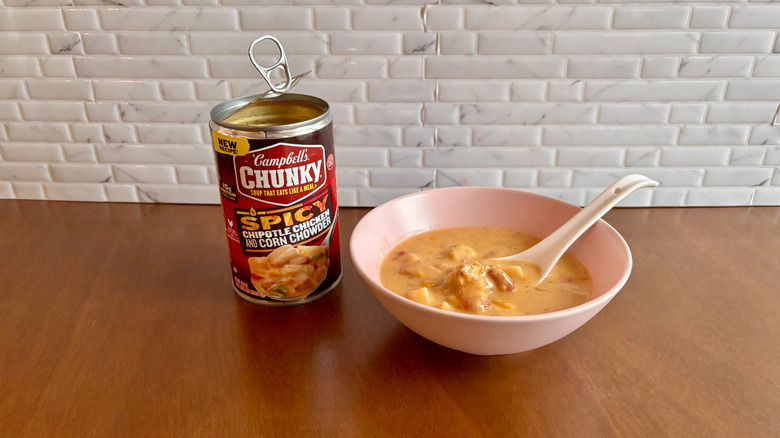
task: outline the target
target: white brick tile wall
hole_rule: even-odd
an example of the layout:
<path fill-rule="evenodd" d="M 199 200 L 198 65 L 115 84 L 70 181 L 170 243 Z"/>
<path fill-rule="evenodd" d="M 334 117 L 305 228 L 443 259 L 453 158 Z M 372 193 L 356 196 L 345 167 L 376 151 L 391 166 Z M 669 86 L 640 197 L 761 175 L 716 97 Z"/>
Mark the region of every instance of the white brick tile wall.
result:
<path fill-rule="evenodd" d="M 746 143 L 748 136 L 749 128 L 745 126 L 683 126 L 680 130 L 680 134 L 678 138 L 678 144 L 683 145 L 738 145 Z"/>
<path fill-rule="evenodd" d="M 477 53 L 486 55 L 493 54 L 536 54 L 538 55 L 551 53 L 552 39 L 552 32 L 546 31 L 520 32 L 484 32 L 479 34 L 479 41 L 477 47 Z"/>
<path fill-rule="evenodd" d="M 548 167 L 553 165 L 555 152 L 548 148 L 529 147 L 520 149 L 516 148 L 463 148 L 433 148 L 424 150 L 423 163 L 426 167 L 441 168 L 462 167 L 472 166 L 482 168 L 525 167 Z"/>
<path fill-rule="evenodd" d="M 57 57 L 49 57 L 40 59 L 41 66 L 44 76 L 51 78 L 61 77 L 66 78 L 72 78 L 76 77 L 74 64 L 72 58 L 59 56 Z"/>
<path fill-rule="evenodd" d="M 748 77 L 753 66 L 754 58 L 747 56 L 690 56 L 681 60 L 678 74 L 680 78 L 734 78 Z"/>
<path fill-rule="evenodd" d="M 699 37 L 697 33 L 689 32 L 665 32 L 635 31 L 631 32 L 614 31 L 610 32 L 567 32 L 555 33 L 553 53 L 567 55 L 611 55 L 684 54 L 695 53 Z"/>
<path fill-rule="evenodd" d="M 404 35 L 403 48 L 403 54 L 409 55 L 437 54 L 437 35 L 429 33 L 421 33 L 409 32 Z"/>
<path fill-rule="evenodd" d="M 81 143 L 104 142 L 105 139 L 102 126 L 98 124 L 90 124 L 86 123 L 82 124 L 75 124 L 75 123 L 70 126 L 72 137 L 74 142 Z"/>
<path fill-rule="evenodd" d="M 164 100 L 177 100 L 182 101 L 195 100 L 195 91 L 194 84 L 189 81 L 175 81 L 167 80 L 161 82 L 162 96 Z"/>
<path fill-rule="evenodd" d="M 685 29 L 688 23 L 690 14 L 690 7 L 686 6 L 679 6 L 661 5 L 657 6 L 649 5 L 636 6 L 628 5 L 615 10 L 612 24 L 612 28 L 617 29 Z"/>
<path fill-rule="evenodd" d="M 106 124 L 103 124 L 103 131 L 106 142 L 111 143 L 134 143 L 138 141 L 138 137 L 136 133 L 136 126 L 126 124 L 114 123 L 110 123 Z"/>
<path fill-rule="evenodd" d="M 435 102 L 436 83 L 432 81 L 395 81 L 393 82 L 369 82 L 368 87 L 368 99 L 373 102 Z"/>
<path fill-rule="evenodd" d="M 337 169 L 337 180 L 340 184 L 351 187 L 369 187 L 369 170 L 365 169 L 345 168 L 347 169 Z"/>
<path fill-rule="evenodd" d="M 613 56 L 577 56 L 569 58 L 568 65 L 567 77 L 571 78 L 594 79 L 625 78 L 635 78 L 639 76 L 641 58 L 637 57 Z"/>
<path fill-rule="evenodd" d="M 55 143 L 72 141 L 68 124 L 62 123 L 48 123 L 30 122 L 26 123 L 18 122 L 12 122 L 5 125 L 8 140 L 24 142 L 48 142 Z"/>
<path fill-rule="evenodd" d="M 743 5 L 733 6 L 729 21 L 729 28 L 756 29 L 772 29 L 777 27 L 777 23 L 780 22 L 780 10 L 772 5 L 758 5 L 752 4 L 748 6 Z"/>
<path fill-rule="evenodd" d="M 468 185 L 485 186 L 500 186 L 503 177 L 500 169 L 484 169 L 470 168 L 468 169 L 444 169 L 436 171 L 436 176 L 435 183 L 436 187 L 447 187 Z"/>
<path fill-rule="evenodd" d="M 45 35 L 37 33 L 17 33 L 7 33 L 0 36 L 0 55 L 44 54 L 49 53 Z"/>
<path fill-rule="evenodd" d="M 659 180 L 662 186 L 627 198 L 622 206 L 780 205 L 780 126 L 773 126 L 780 100 L 780 9 L 767 2 L 740 2 L 649 0 L 497 0 L 489 3 L 470 0 L 260 0 L 127 0 L 119 8 L 98 0 L 39 0 L 0 0 L 0 198 L 137 202 L 219 203 L 207 122 L 211 107 L 222 100 L 268 90 L 245 55 L 250 42 L 261 34 L 272 33 L 283 42 L 293 74 L 312 71 L 294 90 L 324 98 L 333 105 L 340 204 L 371 206 L 416 190 L 456 185 L 491 185 L 524 188 L 582 205 L 622 174 L 637 172 Z M 259 45 L 254 54 L 269 64 L 279 56 L 272 45 Z"/>
<path fill-rule="evenodd" d="M 406 56 L 402 57 L 392 57 L 388 59 L 389 65 L 389 77 L 393 79 L 423 79 L 423 66 L 422 57 L 416 56 Z"/>
<path fill-rule="evenodd" d="M 557 168 L 555 169 L 546 168 L 538 170 L 537 186 L 542 188 L 555 187 L 570 187 L 572 184 L 572 176 L 573 172 L 571 169 Z"/>
<path fill-rule="evenodd" d="M 581 80 L 568 80 L 564 81 L 551 81 L 548 86 L 547 91 L 547 100 L 553 102 L 574 102 L 582 100 L 584 85 Z"/>
<path fill-rule="evenodd" d="M 777 103 L 763 103 L 741 102 L 739 103 L 729 103 L 711 104 L 705 120 L 706 122 L 716 124 L 745 123 L 749 123 L 762 124 L 771 123 L 774 118 L 774 114 L 778 107 Z"/>
<path fill-rule="evenodd" d="M 356 123 L 362 125 L 421 125 L 421 116 L 422 104 L 375 104 L 359 104 L 355 106 Z"/>
<path fill-rule="evenodd" d="M 0 29 L 7 31 L 36 31 L 59 30 L 65 30 L 63 16 L 57 8 L 33 8 L 14 7 L 3 10 L 0 16 Z"/>
<path fill-rule="evenodd" d="M 74 58 L 76 72 L 80 77 L 91 78 L 122 78 L 126 79 L 145 78 L 187 78 L 194 79 L 207 77 L 207 62 L 203 59 L 184 57 L 169 58 L 163 63 L 159 62 L 158 58 L 153 56 L 133 57 L 125 57 L 79 56 Z"/>
<path fill-rule="evenodd" d="M 543 144 L 550 146 L 570 146 L 574 145 L 589 146 L 630 146 L 665 145 L 673 143 L 677 133 L 677 128 L 669 126 L 647 126 L 643 127 L 629 126 L 607 126 L 601 127 L 589 126 L 585 127 L 573 126 L 569 127 L 553 126 L 544 127 Z"/>
<path fill-rule="evenodd" d="M 509 147 L 516 146 L 536 146 L 541 144 L 541 128 L 528 126 L 475 126 L 473 129 L 473 135 L 472 144 L 475 146 L 505 146 Z"/>
<path fill-rule="evenodd" d="M 546 86 L 545 82 L 539 81 L 524 81 L 522 82 L 513 82 L 511 87 L 510 98 L 511 101 L 527 102 L 541 102 L 545 100 Z"/>
<path fill-rule="evenodd" d="M 202 31 L 219 30 L 223 31 L 239 29 L 238 11 L 230 8 L 197 8 L 139 7 L 141 8 L 104 8 L 98 9 L 99 19 L 103 29 L 145 31 Z M 265 13 L 258 13 L 260 9 L 252 11 L 243 11 L 241 18 L 242 25 L 249 19 L 261 20 Z M 302 9 L 303 13 L 309 9 Z"/>
<path fill-rule="evenodd" d="M 686 190 L 675 188 L 667 188 L 665 187 L 654 190 L 652 200 L 650 205 L 662 207 L 680 207 L 685 205 Z"/>
<path fill-rule="evenodd" d="M 686 205 L 691 206 L 706 206 L 716 204 L 722 206 L 727 206 L 750 205 L 754 197 L 755 193 L 754 189 L 739 187 L 733 188 L 704 188 L 694 191 L 688 193 L 686 199 Z"/>
<path fill-rule="evenodd" d="M 780 205 L 780 191 L 773 188 L 760 187 L 755 189 L 755 195 L 752 200 L 752 205 L 761 206 L 775 206 Z"/>
<path fill-rule="evenodd" d="M 31 101 L 29 102 L 21 102 L 20 105 L 23 119 L 31 121 L 68 121 L 73 122 L 82 121 L 86 121 L 86 113 L 84 105 L 80 102 L 46 101 Z"/>
<path fill-rule="evenodd" d="M 693 6 L 690 23 L 690 28 L 695 29 L 716 29 L 725 28 L 730 9 L 728 5 L 715 5 L 713 6 L 707 5 L 701 6 Z"/>
<path fill-rule="evenodd" d="M 110 165 L 99 165 L 75 163 L 69 163 L 67 164 L 52 164 L 49 166 L 52 180 L 56 182 L 88 182 L 97 184 L 110 182 L 114 179 Z"/>
<path fill-rule="evenodd" d="M 765 54 L 771 52 L 772 45 L 776 36 L 775 32 L 767 31 L 732 31 L 726 32 L 720 31 L 716 32 L 703 32 L 699 49 L 699 53 L 756 53 Z"/>
<path fill-rule="evenodd" d="M 63 161 L 63 155 L 61 147 L 55 144 L 15 143 L 8 143 L 0 146 L 0 151 L 4 160 L 10 162 L 14 161 L 35 162 L 56 162 Z"/>
<path fill-rule="evenodd" d="M 49 79 L 30 79 L 26 81 L 29 95 L 31 99 L 44 101 L 51 100 L 81 100 L 86 101 L 93 100 L 94 97 L 92 85 L 89 81 L 72 79 Z"/>
<path fill-rule="evenodd" d="M 40 66 L 37 58 L 21 56 L 4 56 L 0 58 L 0 78 L 20 78 L 39 77 L 42 75 Z"/>
<path fill-rule="evenodd" d="M 415 169 L 391 168 L 389 169 L 373 169 L 370 173 L 370 185 L 376 187 L 413 187 L 421 188 L 431 185 L 435 178 L 435 169 Z"/>
<path fill-rule="evenodd" d="M 112 184 L 104 186 L 107 199 L 110 202 L 130 202 L 132 203 L 139 202 L 137 191 L 135 186 L 129 185 Z"/>
<path fill-rule="evenodd" d="M 463 26 L 463 21 L 464 11 L 461 7 L 434 6 L 426 9 L 426 19 L 427 29 L 431 31 L 454 30 L 460 30 Z"/>
<path fill-rule="evenodd" d="M 472 138 L 471 128 L 460 126 L 441 126 L 436 129 L 434 141 L 435 146 L 446 147 L 450 147 L 471 146 L 471 136 Z"/>
<path fill-rule="evenodd" d="M 21 113 L 17 102 L 0 102 L 0 118 L 5 121 L 17 120 L 21 120 Z"/>
<path fill-rule="evenodd" d="M 530 30 L 553 29 L 559 30 L 572 29 L 580 30 L 603 29 L 608 28 L 612 13 L 611 8 L 596 6 L 583 7 L 579 6 L 553 6 L 549 7 L 531 6 L 512 8 L 468 7 L 465 11 L 465 28 L 479 30 L 483 29 L 492 30 Z"/>
<path fill-rule="evenodd" d="M 46 199 L 61 201 L 81 201 L 104 202 L 108 200 L 105 194 L 104 188 L 100 185 L 85 183 L 44 183 L 43 188 Z"/>
<path fill-rule="evenodd" d="M 769 56 L 758 57 L 755 62 L 755 66 L 753 72 L 753 77 L 767 77 L 776 78 L 780 77 L 780 56 L 774 55 L 767 55 Z"/>
<path fill-rule="evenodd" d="M 89 8 L 63 8 L 62 11 L 66 28 L 74 31 L 97 30 L 100 28 L 99 22 L 97 16 L 97 10 Z"/>
<path fill-rule="evenodd" d="M 547 77 L 563 77 L 565 72 L 565 62 L 564 58 L 531 56 L 521 58 L 510 56 L 487 56 L 478 63 L 474 62 L 474 58 L 470 56 L 439 56 L 425 58 L 425 70 L 428 78 L 437 79 L 517 79 Z"/>
<path fill-rule="evenodd" d="M 760 79 L 755 79 L 751 80 L 736 80 L 730 82 L 726 93 L 725 100 L 734 101 L 776 101 L 780 100 L 780 80 Z"/>
<path fill-rule="evenodd" d="M 600 148 L 584 147 L 582 148 L 562 148 L 558 150 L 557 158 L 556 162 L 557 166 L 570 168 L 585 167 L 620 167 L 625 160 L 626 150 L 618 148 Z"/>
<path fill-rule="evenodd" d="M 470 81 L 463 81 L 455 80 L 440 84 L 438 90 L 438 101 L 443 102 L 504 102 L 509 100 L 510 90 L 510 83 L 504 82 L 474 80 Z"/>
<path fill-rule="evenodd" d="M 41 183 L 24 182 L 15 182 L 11 183 L 7 182 L 2 182 L 0 185 L 0 193 L 9 198 L 29 199 L 38 200 L 45 200 L 46 196 L 43 190 L 43 187 Z"/>
<path fill-rule="evenodd" d="M 537 181 L 537 175 L 538 171 L 534 169 L 524 168 L 519 169 L 509 169 L 505 170 L 504 175 L 503 186 L 507 187 L 527 189 L 536 187 Z"/>
<path fill-rule="evenodd" d="M 584 101 L 616 102 L 681 102 L 717 100 L 722 97 L 726 83 L 719 81 L 676 81 L 661 80 L 657 81 L 613 81 L 591 82 L 586 85 Z"/>
<path fill-rule="evenodd" d="M 477 33 L 464 32 L 440 32 L 438 40 L 438 53 L 445 55 L 473 55 L 477 53 Z"/>
<path fill-rule="evenodd" d="M 209 169 L 203 166 L 175 166 L 176 174 L 176 179 L 178 183 L 187 184 L 197 184 L 204 185 L 209 184 L 209 178 L 208 171 Z"/>
<path fill-rule="evenodd" d="M 650 103 L 646 104 L 605 104 L 600 107 L 598 118 L 598 123 L 607 125 L 616 124 L 620 125 L 636 123 L 647 124 L 662 124 L 668 119 L 670 111 L 670 106 L 665 104 L 655 104 Z"/>
<path fill-rule="evenodd" d="M 4 162 L 0 162 L 0 178 L 4 181 L 50 181 L 51 177 L 49 172 L 48 165 L 37 163 L 26 163 Z"/>
<path fill-rule="evenodd" d="M 393 148 L 389 150 L 389 166 L 394 167 L 423 167 L 423 153 L 421 148 Z"/>
<path fill-rule="evenodd" d="M 348 8 L 340 7 L 334 7 L 332 8 L 318 8 L 314 10 L 314 25 L 317 30 L 328 31 L 348 30 L 350 27 L 350 11 Z"/>
<path fill-rule="evenodd" d="M 647 78 L 656 79 L 673 78 L 677 77 L 681 60 L 673 56 L 649 56 L 644 59 L 641 71 L 641 78 Z"/>
<path fill-rule="evenodd" d="M 71 162 L 82 162 L 97 163 L 97 159 L 94 146 L 89 144 L 66 144 L 61 147 L 63 147 L 63 151 L 66 161 Z"/>
<path fill-rule="evenodd" d="M 688 124 L 696 124 L 703 123 L 707 108 L 707 104 L 685 103 L 677 104 L 672 105 L 669 120 L 670 123 L 677 124 L 687 123 Z"/>
<path fill-rule="evenodd" d="M 341 33 L 334 33 L 330 35 L 330 53 L 337 55 L 364 54 L 381 55 L 401 54 L 404 41 L 402 35 L 397 33 L 379 33 L 368 36 L 347 32 Z"/>
<path fill-rule="evenodd" d="M 590 124 L 595 122 L 597 113 L 597 106 L 588 104 L 548 103 L 550 104 L 516 104 L 517 111 L 506 111 L 506 105 L 500 104 L 473 104 L 461 106 L 461 123 L 472 124 L 507 125 L 518 124 L 537 124 L 541 125 L 558 124 Z"/>
<path fill-rule="evenodd" d="M 730 149 L 726 147 L 671 147 L 669 148 L 663 148 L 661 152 L 660 165 L 666 167 L 673 167 L 677 166 L 684 167 L 702 167 L 725 166 L 728 160 Z"/>
<path fill-rule="evenodd" d="M 424 123 L 431 125 L 443 125 L 458 124 L 460 117 L 460 106 L 456 104 L 442 103 L 425 103 L 423 109 L 423 117 Z"/>
<path fill-rule="evenodd" d="M 766 152 L 766 149 L 762 147 L 748 146 L 740 146 L 732 148 L 728 164 L 731 166 L 759 166 L 763 163 Z"/>
<path fill-rule="evenodd" d="M 115 35 L 111 34 L 94 32 L 84 32 L 82 35 L 82 40 L 84 51 L 84 53 L 91 55 L 115 55 L 119 53 L 118 46 Z"/>
<path fill-rule="evenodd" d="M 165 183 L 172 184 L 176 181 L 175 170 L 173 166 L 150 165 L 113 165 L 114 181 L 121 183 Z"/>
<path fill-rule="evenodd" d="M 424 30 L 423 15 L 420 8 L 411 6 L 385 7 L 373 7 L 357 8 L 352 11 L 352 28 L 356 30 L 377 31 L 420 31 Z"/>

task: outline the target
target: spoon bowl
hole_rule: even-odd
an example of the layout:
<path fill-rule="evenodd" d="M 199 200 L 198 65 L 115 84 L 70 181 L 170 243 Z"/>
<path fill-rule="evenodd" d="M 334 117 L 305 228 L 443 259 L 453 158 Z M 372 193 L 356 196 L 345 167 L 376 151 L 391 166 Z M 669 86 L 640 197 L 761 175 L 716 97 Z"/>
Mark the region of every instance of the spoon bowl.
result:
<path fill-rule="evenodd" d="M 507 261 L 522 262 L 534 265 L 538 268 L 539 276 L 535 281 L 534 287 L 545 279 L 550 273 L 554 266 L 570 246 L 588 229 L 605 214 L 620 201 L 635 191 L 642 188 L 658 186 L 658 182 L 639 174 L 631 174 L 621 178 L 607 188 L 590 203 L 561 226 L 535 245 L 517 254 L 491 259 L 495 261 Z"/>

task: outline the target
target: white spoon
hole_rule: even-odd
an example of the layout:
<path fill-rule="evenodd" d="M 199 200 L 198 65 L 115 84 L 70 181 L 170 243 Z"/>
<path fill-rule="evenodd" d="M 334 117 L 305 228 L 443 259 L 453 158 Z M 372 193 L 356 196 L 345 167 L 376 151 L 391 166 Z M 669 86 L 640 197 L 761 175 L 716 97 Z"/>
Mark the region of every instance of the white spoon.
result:
<path fill-rule="evenodd" d="M 633 192 L 641 188 L 658 186 L 658 182 L 638 174 L 632 174 L 619 179 L 600 194 L 590 203 L 565 223 L 545 238 L 530 248 L 517 254 L 493 259 L 499 261 L 514 261 L 530 263 L 538 267 L 540 274 L 537 285 L 548 276 L 553 267 L 569 247 L 588 229 L 616 204 Z"/>

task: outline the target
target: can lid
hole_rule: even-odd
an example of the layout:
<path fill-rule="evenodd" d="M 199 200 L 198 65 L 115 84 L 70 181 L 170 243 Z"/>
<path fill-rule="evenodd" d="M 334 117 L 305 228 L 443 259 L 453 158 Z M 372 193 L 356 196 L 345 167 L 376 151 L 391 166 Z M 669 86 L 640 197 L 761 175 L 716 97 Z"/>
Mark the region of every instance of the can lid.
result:
<path fill-rule="evenodd" d="M 311 72 L 308 71 L 293 77 L 289 68 L 287 57 L 282 44 L 277 38 L 271 35 L 263 35 L 252 42 L 249 47 L 248 52 L 250 60 L 261 76 L 270 87 L 269 91 L 260 96 L 264 98 L 271 97 L 275 97 L 287 92 L 292 88 L 304 77 Z M 273 42 L 279 50 L 279 57 L 271 66 L 264 66 L 254 57 L 254 49 L 256 45 L 267 40 Z M 272 78 L 272 73 L 277 70 L 281 70 L 283 77 L 283 81 L 275 84 Z"/>

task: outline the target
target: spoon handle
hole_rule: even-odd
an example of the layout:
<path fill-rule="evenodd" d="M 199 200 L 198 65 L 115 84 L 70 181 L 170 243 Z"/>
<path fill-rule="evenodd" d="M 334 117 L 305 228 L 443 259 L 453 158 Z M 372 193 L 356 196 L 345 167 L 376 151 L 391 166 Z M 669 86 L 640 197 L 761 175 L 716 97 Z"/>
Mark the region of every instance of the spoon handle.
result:
<path fill-rule="evenodd" d="M 608 211 L 620 201 L 640 188 L 657 186 L 658 182 L 638 174 L 632 174 L 621 178 L 607 188 L 590 203 L 555 231 L 538 243 L 524 252 L 528 259 L 535 259 L 541 272 L 541 279 L 545 278 L 550 272 L 555 264 L 570 246 L 588 229 Z"/>

